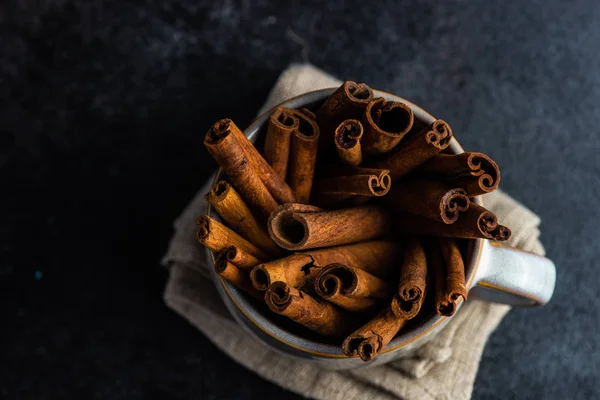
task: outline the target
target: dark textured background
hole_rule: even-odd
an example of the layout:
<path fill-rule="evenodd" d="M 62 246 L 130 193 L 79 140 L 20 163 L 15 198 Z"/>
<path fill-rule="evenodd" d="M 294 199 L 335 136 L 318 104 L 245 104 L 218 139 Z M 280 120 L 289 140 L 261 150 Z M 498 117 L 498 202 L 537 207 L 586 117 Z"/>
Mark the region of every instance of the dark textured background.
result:
<path fill-rule="evenodd" d="M 412 100 L 449 122 L 465 149 L 488 152 L 503 168 L 503 188 L 542 216 L 543 242 L 559 268 L 555 299 L 541 310 L 513 310 L 490 339 L 475 386 L 474 398 L 509 399 L 600 399 L 598 237 L 599 187 L 600 118 L 600 8 L 595 0 L 516 2 L 494 1 L 433 1 L 351 2 L 339 0 L 270 2 L 186 0 L 85 1 L 23 1 L 0 5 L 2 25 L 0 32 L 0 316 L 0 398 L 207 399 L 289 399 L 297 397 L 260 379 L 224 356 L 198 332 L 162 305 L 161 296 L 166 274 L 158 264 L 171 232 L 171 223 L 214 166 L 202 147 L 202 135 L 213 121 L 229 115 L 243 127 L 251 119 L 282 69 L 307 55 L 312 63 L 339 77 L 361 81 Z"/>

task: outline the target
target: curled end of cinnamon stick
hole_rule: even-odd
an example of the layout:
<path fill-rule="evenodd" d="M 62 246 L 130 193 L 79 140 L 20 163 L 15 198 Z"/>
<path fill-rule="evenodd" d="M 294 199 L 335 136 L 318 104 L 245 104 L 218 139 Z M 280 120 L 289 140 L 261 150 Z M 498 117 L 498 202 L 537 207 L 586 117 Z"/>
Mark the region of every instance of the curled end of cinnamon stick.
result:
<path fill-rule="evenodd" d="M 218 143 L 230 134 L 232 129 L 239 129 L 230 118 L 226 118 L 218 121 L 214 123 L 206 134 L 204 142 L 208 144 L 214 144 Z"/>
<path fill-rule="evenodd" d="M 444 224 L 451 224 L 457 221 L 459 217 L 459 213 L 465 211 L 469 208 L 470 202 L 467 192 L 463 189 L 455 188 L 450 190 L 442 197 L 442 201 L 440 203 L 440 215 Z"/>
<path fill-rule="evenodd" d="M 297 129 L 299 125 L 299 120 L 292 114 L 291 110 L 281 107 L 277 107 L 270 117 L 270 122 L 279 128 L 286 130 L 290 130 Z"/>
<path fill-rule="evenodd" d="M 268 230 L 271 237 L 280 247 L 289 250 L 296 250 L 302 247 L 308 239 L 308 228 L 306 223 L 303 218 L 299 214 L 303 212 L 313 212 L 322 211 L 322 209 L 313 206 L 296 204 L 284 204 L 276 209 L 270 216 L 268 222 Z"/>
<path fill-rule="evenodd" d="M 257 289 L 263 291 L 267 290 L 271 284 L 271 280 L 268 273 L 262 265 L 257 265 L 251 270 L 250 274 L 250 278 L 253 286 Z"/>
<path fill-rule="evenodd" d="M 231 185 L 225 180 L 221 180 L 210 189 L 209 193 L 205 197 L 211 204 L 218 203 L 226 197 L 228 193 L 231 189 Z"/>
<path fill-rule="evenodd" d="M 478 183 L 479 187 L 483 192 L 488 193 L 496 190 L 500 182 L 501 177 L 500 174 L 500 170 L 497 164 L 488 156 L 482 153 L 473 152 L 469 156 L 467 161 L 469 168 L 474 172 L 472 173 L 479 176 Z"/>
<path fill-rule="evenodd" d="M 265 301 L 269 308 L 276 313 L 280 313 L 284 311 L 291 301 L 291 291 L 294 290 L 290 286 L 283 282 L 275 282 L 269 286 L 265 294 Z M 300 292 L 296 290 L 299 294 Z"/>
<path fill-rule="evenodd" d="M 417 315 L 421 308 L 423 297 L 423 291 L 419 287 L 412 285 L 406 285 L 405 287 L 399 288 L 398 293 L 396 293 L 392 301 L 391 306 L 392 312 L 398 317 L 408 320 L 413 318 Z"/>
<path fill-rule="evenodd" d="M 453 315 L 456 311 L 457 306 L 456 302 L 448 301 L 439 301 L 436 306 L 436 310 L 437 314 L 441 316 L 445 316 L 449 317 Z"/>
<path fill-rule="evenodd" d="M 435 120 L 426 134 L 426 141 L 441 150 L 447 148 L 453 136 L 452 131 L 450 127 L 445 121 L 441 120 Z"/>
<path fill-rule="evenodd" d="M 315 290 L 323 299 L 328 299 L 341 293 L 345 295 L 353 292 L 356 288 L 358 284 L 358 279 L 354 270 L 341 264 L 330 264 L 321 270 L 315 282 Z"/>
<path fill-rule="evenodd" d="M 486 238 L 491 239 L 498 241 L 504 241 L 508 240 L 511 236 L 511 231 L 508 227 L 498 224 L 497 216 L 490 211 L 483 211 L 479 217 L 478 222 L 478 227 L 481 232 Z"/>
<path fill-rule="evenodd" d="M 512 233 L 511 232 L 510 228 L 507 227 L 502 225 L 498 225 L 497 229 L 495 230 L 491 233 L 494 240 L 499 241 L 505 241 L 509 239 L 510 239 Z"/>
<path fill-rule="evenodd" d="M 350 357 L 354 357 L 359 356 L 364 362 L 372 360 L 380 351 L 382 346 L 381 338 L 377 335 L 367 337 L 350 335 L 343 343 L 342 348 L 345 354 Z"/>
<path fill-rule="evenodd" d="M 364 83 L 358 83 L 351 81 L 346 81 L 342 86 L 345 94 L 352 102 L 357 104 L 366 106 L 373 99 L 374 95 L 373 91 L 369 86 Z"/>
<path fill-rule="evenodd" d="M 373 195 L 378 197 L 383 196 L 388 193 L 391 187 L 392 181 L 389 170 L 382 170 L 382 173 L 378 176 L 373 176 L 369 178 L 369 189 Z"/>
<path fill-rule="evenodd" d="M 205 241 L 209 234 L 210 228 L 210 218 L 206 215 L 202 215 L 196 220 L 196 224 L 199 228 L 197 232 L 196 233 L 196 237 L 199 242 L 202 243 Z"/>
<path fill-rule="evenodd" d="M 350 149 L 356 146 L 363 134 L 364 130 L 362 125 L 360 121 L 353 119 L 347 119 L 338 126 L 335 131 L 335 142 L 338 147 L 344 149 Z"/>

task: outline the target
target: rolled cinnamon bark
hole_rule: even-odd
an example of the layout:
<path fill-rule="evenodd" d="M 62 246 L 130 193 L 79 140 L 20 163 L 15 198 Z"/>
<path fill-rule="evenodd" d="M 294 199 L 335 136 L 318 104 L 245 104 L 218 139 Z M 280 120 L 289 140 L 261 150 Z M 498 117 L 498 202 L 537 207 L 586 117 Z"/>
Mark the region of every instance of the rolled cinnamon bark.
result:
<path fill-rule="evenodd" d="M 253 285 L 260 290 L 266 290 L 269 285 L 277 281 L 282 281 L 293 287 L 298 288 L 315 279 L 321 269 L 328 265 L 337 263 L 345 265 L 351 268 L 361 269 L 377 277 L 384 279 L 390 277 L 396 268 L 395 264 L 401 256 L 403 245 L 391 240 L 376 240 L 362 242 L 353 244 L 299 252 L 284 258 L 263 263 L 254 267 L 250 274 Z"/>
<path fill-rule="evenodd" d="M 472 197 L 491 192 L 497 189 L 500 181 L 500 171 L 498 165 L 489 157 L 483 153 L 471 152 L 467 152 L 456 155 L 439 154 L 419 167 L 418 172 L 424 174 L 430 175 L 446 181 L 454 187 L 460 187 L 467 191 L 468 195 Z"/>
<path fill-rule="evenodd" d="M 304 109 L 300 110 L 291 110 L 293 114 L 299 121 L 299 128 L 294 131 L 291 141 L 288 179 L 290 186 L 295 193 L 296 197 L 296 202 L 301 203 L 308 204 L 311 193 L 315 169 L 320 131 L 315 119 L 314 114 L 308 110 Z"/>
<path fill-rule="evenodd" d="M 332 211 L 325 211 L 317 207 L 294 204 L 284 204 L 276 209 L 271 215 L 268 222 L 268 228 L 271 238 L 281 247 L 288 250 L 300 250 L 348 244 L 376 238 L 384 236 L 391 228 L 389 214 L 382 208 L 377 206 L 361 206 Z"/>
<path fill-rule="evenodd" d="M 368 104 L 363 115 L 363 123 L 365 131 L 362 143 L 362 148 L 365 154 L 371 154 L 384 153 L 392 150 L 411 129 L 414 122 L 414 115 L 410 107 L 400 102 L 387 101 L 383 98 L 377 98 Z"/>
<path fill-rule="evenodd" d="M 264 217 L 268 219 L 269 214 L 277 207 L 277 203 L 261 179 L 259 172 L 254 166 L 237 136 L 234 132 L 239 130 L 231 120 L 220 120 L 212 126 L 205 137 L 204 144 L 208 151 L 215 160 L 227 174 L 231 181 L 241 194 L 251 208 Z"/>
<path fill-rule="evenodd" d="M 333 264 L 342 264 L 351 268 L 361 269 L 379 278 L 386 279 L 393 275 L 396 268 L 396 264 L 400 258 L 404 248 L 403 244 L 393 240 L 371 240 L 352 244 L 305 251 L 297 254 L 309 254 L 313 260 L 313 265 L 318 268 Z"/>
<path fill-rule="evenodd" d="M 426 295 L 427 287 L 427 279 L 428 271 L 425 251 L 421 242 L 417 239 L 412 239 L 407 242 L 403 265 L 401 270 L 400 277 L 398 284 L 398 290 L 395 294 L 391 304 L 391 309 L 398 318 L 408 320 L 413 318 L 419 313 Z"/>
<path fill-rule="evenodd" d="M 448 301 L 455 304 L 461 296 L 465 301 L 467 298 L 467 292 L 465 278 L 465 268 L 464 263 L 457 241 L 451 238 L 439 238 L 443 259 L 444 257 L 447 272 L 446 285 L 446 290 Z"/>
<path fill-rule="evenodd" d="M 364 110 L 369 103 L 373 98 L 373 91 L 367 84 L 350 81 L 346 81 L 331 95 L 325 101 L 319 108 L 316 113 L 317 123 L 321 129 L 322 135 L 319 146 L 321 152 L 330 148 L 333 144 L 334 132 L 338 125 L 343 121 L 349 119 L 355 119 L 360 120 Z"/>
<path fill-rule="evenodd" d="M 286 180 L 291 143 L 291 136 L 294 131 L 298 129 L 299 125 L 299 121 L 288 108 L 277 107 L 269 119 L 263 154 L 264 158 L 272 167 L 275 172 L 281 179 Z"/>
<path fill-rule="evenodd" d="M 389 299 L 393 294 L 393 288 L 385 281 L 360 269 L 348 267 L 341 264 L 331 264 L 321 269 L 315 281 L 315 289 L 318 295 L 324 299 L 333 303 L 349 311 L 359 312 L 372 310 L 378 303 L 385 299 Z"/>
<path fill-rule="evenodd" d="M 337 153 L 341 160 L 345 163 L 352 166 L 358 166 L 362 161 L 362 156 L 361 139 L 364 131 L 361 122 L 355 119 L 348 119 L 344 121 L 336 128 L 334 136 L 334 141 Z"/>
<path fill-rule="evenodd" d="M 451 224 L 457 221 L 459 217 L 459 213 L 464 212 L 469 208 L 470 201 L 465 190 L 460 188 L 452 188 L 443 183 L 434 180 L 418 179 L 412 179 L 395 182 L 392 190 L 380 200 L 392 209 L 405 211 L 409 212 L 442 222 L 446 224 Z"/>
<path fill-rule="evenodd" d="M 283 282 L 274 282 L 267 290 L 265 294 L 265 300 L 269 308 L 274 312 L 278 314 L 283 315 L 300 324 L 316 332 L 326 336 L 341 337 L 351 332 L 356 328 L 357 322 L 357 318 L 349 313 L 325 301 L 313 297 L 290 286 Z"/>
<path fill-rule="evenodd" d="M 511 230 L 507 227 L 499 224 L 496 215 L 490 211 L 472 202 L 466 212 L 462 213 L 457 221 L 452 224 L 446 224 L 404 211 L 398 211 L 393 214 L 396 222 L 395 227 L 402 231 L 415 234 L 448 237 L 471 239 L 481 238 L 499 241 L 505 241 L 509 239 L 511 235 Z"/>
<path fill-rule="evenodd" d="M 386 307 L 374 318 L 366 324 L 348 336 L 343 342 L 342 349 L 345 354 L 350 357 L 354 357 L 358 356 L 365 362 L 372 359 L 383 350 L 401 329 L 405 325 L 406 320 L 399 318 L 393 313 L 389 307 Z"/>
<path fill-rule="evenodd" d="M 427 249 L 427 260 L 433 276 L 435 291 L 435 308 L 438 315 L 451 317 L 456 312 L 458 297 L 454 300 L 451 300 L 447 285 L 448 281 L 448 270 L 443 258 L 439 241 L 435 240 L 431 240 L 428 244 Z"/>
<path fill-rule="evenodd" d="M 347 169 L 342 175 L 338 175 L 322 178 L 315 182 L 315 188 L 313 196 L 313 202 L 325 207 L 333 206 L 352 197 L 357 196 L 370 198 L 383 196 L 388 193 L 391 187 L 391 178 L 388 170 L 383 169 L 361 168 L 355 168 Z"/>
<path fill-rule="evenodd" d="M 242 250 L 236 246 L 229 246 L 221 250 L 216 259 L 223 258 L 233 264 L 241 270 L 248 272 L 255 266 L 261 263 L 262 261 L 254 256 Z"/>
<path fill-rule="evenodd" d="M 373 162 L 369 166 L 376 168 L 384 168 L 389 169 L 394 181 L 408 174 L 421 164 L 433 157 L 448 147 L 452 136 L 452 131 L 449 125 L 445 122 L 441 120 L 436 120 L 429 126 L 412 136 L 403 141 L 403 143 L 383 158 Z"/>
<path fill-rule="evenodd" d="M 263 224 L 256 220 L 251 211 L 236 190 L 227 182 L 222 180 L 212 187 L 210 191 L 206 196 L 207 201 L 214 207 L 217 212 L 227 223 L 227 225 L 246 239 L 272 255 L 277 255 L 281 254 L 281 250 L 273 241 L 269 236 Z"/>
<path fill-rule="evenodd" d="M 213 136 L 217 138 L 226 136 L 233 134 L 246 154 L 246 156 L 252 166 L 258 173 L 259 177 L 274 199 L 279 203 L 295 202 L 295 196 L 291 188 L 285 182 L 285 180 L 278 176 L 272 168 L 260 154 L 253 144 L 248 140 L 240 129 L 229 119 L 222 119 L 214 124 L 209 133 L 213 130 Z"/>
<path fill-rule="evenodd" d="M 253 297 L 262 300 L 263 298 L 263 293 L 254 288 L 251 283 L 247 273 L 241 270 L 225 259 L 221 259 L 215 263 L 215 272 L 220 276 L 241 290 L 247 293 Z"/>
<path fill-rule="evenodd" d="M 269 259 L 269 256 L 262 250 L 225 226 L 207 215 L 203 215 L 197 219 L 196 224 L 200 228 L 196 233 L 196 237 L 199 242 L 204 245 L 210 250 L 217 253 L 230 246 L 235 246 L 245 252 L 250 254 L 256 258 L 264 260 Z"/>
<path fill-rule="evenodd" d="M 260 264 L 255 266 L 250 273 L 250 278 L 252 283 L 255 288 L 264 291 L 273 283 L 279 281 L 284 282 L 292 287 L 299 287 L 303 285 L 307 276 L 309 275 L 313 260 L 310 255 L 297 253 L 280 259 Z"/>

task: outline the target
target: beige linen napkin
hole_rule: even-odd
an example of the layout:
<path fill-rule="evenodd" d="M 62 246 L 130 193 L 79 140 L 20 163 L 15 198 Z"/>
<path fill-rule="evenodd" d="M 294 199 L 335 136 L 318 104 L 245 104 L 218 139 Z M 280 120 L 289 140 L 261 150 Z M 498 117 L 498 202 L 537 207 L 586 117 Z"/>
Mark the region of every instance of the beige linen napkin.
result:
<path fill-rule="evenodd" d="M 481 355 L 486 341 L 508 310 L 508 306 L 491 304 L 476 300 L 469 300 L 436 338 L 421 348 L 410 358 L 400 359 L 386 365 L 349 371 L 337 372 L 319 369 L 314 366 L 285 358 L 266 347 L 248 334 L 233 320 L 220 300 L 210 276 L 210 264 L 201 245 L 195 239 L 195 219 L 205 212 L 206 204 L 203 196 L 209 189 L 207 182 L 174 223 L 175 232 L 162 263 L 170 268 L 170 276 L 164 295 L 166 304 L 203 332 L 220 349 L 238 362 L 262 377 L 287 389 L 311 398 L 327 400 L 340 400 L 443 399 L 462 400 L 470 399 Z M 484 197 L 485 205 L 498 215 L 503 224 L 511 227 L 513 235 L 507 244 L 543 255 L 544 249 L 539 241 L 539 217 L 504 193 L 498 191 Z M 312 90 L 339 86 L 341 82 L 310 65 L 292 65 L 281 75 L 260 113 L 287 99 Z"/>

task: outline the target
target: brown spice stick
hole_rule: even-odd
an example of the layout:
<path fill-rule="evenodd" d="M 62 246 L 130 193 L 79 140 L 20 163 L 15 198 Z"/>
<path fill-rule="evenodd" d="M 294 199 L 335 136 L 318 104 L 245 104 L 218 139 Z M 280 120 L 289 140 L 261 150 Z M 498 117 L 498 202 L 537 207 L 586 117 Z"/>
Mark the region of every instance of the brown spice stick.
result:
<path fill-rule="evenodd" d="M 267 252 L 272 255 L 277 255 L 281 254 L 281 249 L 272 241 L 262 223 L 256 220 L 251 211 L 236 190 L 227 182 L 222 180 L 212 187 L 210 191 L 206 196 L 207 201 L 213 206 L 218 213 L 232 229 L 248 240 Z"/>
<path fill-rule="evenodd" d="M 447 278 L 448 274 L 446 266 L 442 256 L 441 250 L 439 245 L 439 241 L 435 240 L 431 240 L 428 244 L 427 249 L 427 261 L 434 281 L 435 293 L 435 307 L 437 315 L 446 316 L 451 316 L 455 313 L 457 304 L 455 302 L 449 301 L 447 286 Z"/>
<path fill-rule="evenodd" d="M 414 122 L 414 115 L 411 109 L 405 104 L 400 102 L 388 101 L 380 97 L 370 102 L 367 106 L 363 115 L 363 123 L 365 131 L 362 146 L 363 152 L 368 155 L 387 152 L 393 149 L 410 130 Z"/>
<path fill-rule="evenodd" d="M 350 357 L 354 357 L 358 356 L 365 362 L 371 360 L 385 348 L 406 323 L 404 319 L 399 318 L 393 313 L 389 307 L 386 307 L 374 318 L 366 324 L 348 336 L 343 342 L 342 349 L 345 354 Z"/>
<path fill-rule="evenodd" d="M 391 189 L 391 178 L 388 170 L 383 169 L 361 168 L 353 168 L 346 171 L 344 175 L 338 175 L 322 178 L 315 182 L 315 188 L 313 196 L 313 201 L 317 204 L 324 206 L 332 206 L 350 198 L 356 196 L 371 198 L 384 196 Z"/>
<path fill-rule="evenodd" d="M 212 127 L 216 127 L 218 136 L 223 136 L 227 131 L 234 135 L 246 154 L 247 158 L 257 172 L 260 178 L 272 196 L 278 203 L 295 202 L 295 196 L 291 188 L 285 182 L 285 180 L 278 176 L 272 168 L 260 154 L 253 144 L 248 140 L 240 129 L 229 119 L 224 119 L 215 123 Z"/>
<path fill-rule="evenodd" d="M 303 285 L 308 274 L 308 270 L 306 267 L 311 265 L 313 261 L 312 257 L 306 254 L 300 254 L 298 253 L 279 259 L 260 264 L 255 266 L 250 273 L 250 278 L 254 287 L 260 290 L 264 291 L 273 283 L 279 281 L 284 282 L 292 287 L 299 287 Z"/>
<path fill-rule="evenodd" d="M 319 145 L 320 151 L 328 149 L 333 145 L 333 141 L 335 130 L 342 121 L 349 119 L 355 119 L 360 120 L 364 110 L 369 103 L 373 98 L 373 91 L 367 84 L 350 81 L 346 81 L 331 95 L 325 101 L 319 108 L 316 113 L 317 122 L 322 132 L 322 138 Z"/>
<path fill-rule="evenodd" d="M 447 273 L 446 285 L 446 289 L 449 303 L 450 302 L 456 303 L 461 296 L 465 301 L 467 298 L 467 292 L 465 280 L 465 268 L 463 259 L 456 240 L 451 238 L 440 238 L 440 245 L 443 257 L 445 261 Z"/>
<path fill-rule="evenodd" d="M 210 250 L 217 253 L 230 246 L 235 246 L 245 252 L 250 254 L 256 258 L 265 260 L 270 258 L 265 252 L 230 229 L 207 215 L 204 215 L 197 218 L 196 225 L 200 227 L 196 234 L 196 239 Z"/>
<path fill-rule="evenodd" d="M 427 285 L 427 278 L 428 272 L 425 251 L 421 243 L 418 239 L 410 239 L 407 243 L 402 267 L 398 284 L 398 290 L 393 299 L 391 305 L 391 309 L 397 317 L 407 320 L 414 318 L 420 310 L 426 295 Z"/>
<path fill-rule="evenodd" d="M 318 295 L 327 300 L 349 311 L 358 312 L 371 310 L 384 299 L 389 299 L 393 294 L 393 288 L 385 281 L 360 269 L 352 268 L 339 264 L 331 264 L 321 269 L 315 281 L 315 289 Z"/>
<path fill-rule="evenodd" d="M 500 182 L 500 171 L 498 165 L 489 157 L 483 153 L 471 152 L 467 152 L 455 155 L 440 154 L 423 164 L 418 170 L 419 173 L 430 175 L 446 181 L 454 187 L 460 187 L 467 191 L 468 195 L 472 197 L 491 192 L 497 189 Z"/>
<path fill-rule="evenodd" d="M 315 267 L 322 267 L 332 264 L 342 264 L 352 268 L 357 268 L 383 279 L 389 278 L 395 271 L 395 266 L 402 254 L 403 250 L 403 245 L 393 240 L 385 239 L 387 240 L 378 240 L 366 241 L 352 244 L 305 251 L 297 254 L 307 254 L 311 256 Z"/>
<path fill-rule="evenodd" d="M 215 272 L 220 276 L 241 290 L 247 293 L 253 297 L 262 300 L 263 298 L 263 293 L 254 288 L 251 283 L 247 273 L 241 270 L 225 259 L 222 259 L 215 263 Z"/>
<path fill-rule="evenodd" d="M 412 179 L 396 182 L 389 194 L 380 200 L 394 210 L 400 210 L 409 212 L 442 222 L 446 224 L 451 224 L 457 221 L 459 217 L 459 213 L 464 212 L 469 208 L 470 201 L 465 190 L 460 188 L 452 188 L 443 183 L 434 180 L 418 179 Z"/>
<path fill-rule="evenodd" d="M 502 241 L 508 240 L 511 236 L 511 232 L 509 228 L 499 224 L 496 215 L 490 211 L 472 202 L 466 212 L 462 213 L 457 221 L 452 224 L 446 224 L 417 215 L 402 211 L 398 211 L 393 214 L 396 222 L 395 227 L 402 231 L 415 234 L 448 237 L 471 239 L 481 238 Z"/>
<path fill-rule="evenodd" d="M 445 122 L 441 120 L 437 120 L 429 126 L 412 136 L 403 141 L 397 148 L 388 155 L 370 164 L 371 167 L 389 169 L 394 181 L 406 175 L 423 163 L 436 155 L 448 147 L 452 138 L 452 131 L 449 125 Z"/>
<path fill-rule="evenodd" d="M 402 245 L 392 240 L 375 240 L 340 246 L 305 251 L 296 253 L 287 257 L 258 265 L 251 271 L 250 276 L 253 284 L 257 289 L 264 290 L 272 283 L 278 281 L 284 281 L 289 285 L 297 288 L 303 286 L 309 281 L 314 280 L 322 267 L 336 263 L 363 270 L 380 278 L 386 279 L 394 272 L 395 264 L 402 253 Z"/>
<path fill-rule="evenodd" d="M 264 158 L 272 167 L 275 172 L 282 180 L 286 179 L 291 142 L 291 136 L 294 131 L 298 129 L 299 125 L 299 121 L 288 108 L 277 107 L 269 119 L 263 154 Z"/>
<path fill-rule="evenodd" d="M 254 256 L 242 250 L 236 246 L 229 246 L 220 251 L 217 256 L 217 260 L 223 258 L 233 264 L 241 270 L 249 272 L 253 267 L 261 263 L 262 261 Z"/>
<path fill-rule="evenodd" d="M 265 300 L 270 309 L 274 312 L 283 315 L 300 324 L 314 331 L 326 336 L 341 337 L 353 331 L 356 327 L 356 317 L 332 304 L 313 297 L 290 286 L 283 282 L 274 282 L 267 290 L 265 294 Z"/>
<path fill-rule="evenodd" d="M 348 119 L 344 121 L 336 128 L 334 136 L 334 141 L 337 153 L 341 160 L 345 163 L 352 166 L 358 166 L 362 161 L 362 155 L 361 140 L 363 133 L 363 127 L 360 121 L 353 119 Z"/>
<path fill-rule="evenodd" d="M 269 235 L 281 247 L 288 250 L 300 250 L 348 244 L 376 238 L 384 236 L 391 227 L 389 214 L 382 208 L 375 206 L 362 206 L 332 211 L 325 211 L 316 207 L 306 206 L 295 204 L 284 204 L 276 209 L 271 215 L 268 222 Z"/>
<path fill-rule="evenodd" d="M 316 163 L 320 130 L 315 120 L 315 116 L 308 110 L 305 109 L 301 110 L 290 110 L 299 121 L 299 128 L 294 131 L 291 140 L 291 145 L 289 165 L 288 179 L 290 186 L 296 195 L 296 202 L 301 203 L 308 204 L 310 198 L 314 176 Z"/>
<path fill-rule="evenodd" d="M 261 179 L 259 171 L 253 167 L 253 163 L 249 159 L 245 150 L 234 132 L 239 130 L 231 120 L 220 120 L 214 124 L 208 132 L 205 137 L 204 143 L 208 151 L 215 160 L 227 174 L 233 184 L 239 191 L 250 207 L 258 213 L 266 218 L 277 207 L 277 203 Z"/>

